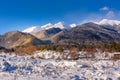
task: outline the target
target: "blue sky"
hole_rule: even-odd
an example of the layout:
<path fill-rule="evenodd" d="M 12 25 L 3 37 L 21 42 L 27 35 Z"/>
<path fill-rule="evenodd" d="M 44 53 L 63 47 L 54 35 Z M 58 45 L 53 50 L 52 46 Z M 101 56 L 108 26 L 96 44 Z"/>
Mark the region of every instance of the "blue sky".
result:
<path fill-rule="evenodd" d="M 62 21 L 66 23 L 66 24 L 70 24 L 74 23 L 79 24 L 84 22 L 93 21 L 98 21 L 104 18 L 120 20 L 120 0 L 0 0 L 0 34 L 2 34 L 8 31 L 17 30 L 22 30 L 29 27 L 37 25 L 43 25 L 49 23 L 56 23 L 60 21 Z"/>

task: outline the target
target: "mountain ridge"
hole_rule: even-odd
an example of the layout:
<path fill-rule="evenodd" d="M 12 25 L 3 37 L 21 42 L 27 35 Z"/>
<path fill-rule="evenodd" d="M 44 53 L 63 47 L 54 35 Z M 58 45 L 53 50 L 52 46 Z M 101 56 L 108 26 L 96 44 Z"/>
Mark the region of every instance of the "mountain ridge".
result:
<path fill-rule="evenodd" d="M 3 35 L 1 35 L 0 42 L 0 46 L 8 48 L 13 48 L 18 46 L 27 45 L 35 45 L 44 44 L 44 42 L 39 39 L 28 33 L 24 33 L 19 31 L 10 31 L 12 32 L 8 32 Z"/>
<path fill-rule="evenodd" d="M 75 25 L 75 24 L 72 26 L 76 26 L 70 29 L 66 29 L 63 25 L 64 24 L 60 22 L 56 24 L 52 25 L 53 24 L 48 24 L 41 27 L 38 27 L 41 29 L 37 31 L 33 31 L 37 28 L 35 27 L 33 27 L 27 31 L 30 31 L 31 29 L 32 33 L 27 32 L 13 31 L 3 34 L 5 35 L 0 35 L 0 46 L 6 47 L 9 48 L 19 46 L 31 44 L 32 45 L 38 45 L 55 44 L 63 44 L 67 45 L 72 44 L 77 44 L 81 45 L 82 44 L 89 45 L 94 45 L 109 44 L 111 42 L 119 42 L 120 44 L 120 26 L 119 24 L 113 21 L 114 24 L 116 23 L 116 25 L 110 25 L 107 24 L 105 25 L 92 22 L 85 23 L 80 25 Z M 108 24 L 110 22 L 113 20 L 108 20 Z M 56 26 L 56 25 L 60 25 L 61 26 Z M 102 23 L 104 21 L 103 19 Z M 101 23 L 101 22 L 102 21 L 98 22 Z M 106 20 L 105 21 L 106 23 Z"/>
<path fill-rule="evenodd" d="M 21 32 L 29 33 L 33 33 L 38 32 L 43 30 L 47 30 L 51 28 L 56 28 L 65 29 L 65 24 L 63 22 L 59 22 L 55 24 L 53 24 L 49 23 L 42 26 L 34 26 L 26 29 Z"/>

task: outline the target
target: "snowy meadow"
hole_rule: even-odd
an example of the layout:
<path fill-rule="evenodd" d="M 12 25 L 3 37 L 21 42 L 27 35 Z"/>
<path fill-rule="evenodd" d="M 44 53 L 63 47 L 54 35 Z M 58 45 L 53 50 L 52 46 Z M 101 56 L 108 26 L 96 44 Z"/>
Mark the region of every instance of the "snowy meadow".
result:
<path fill-rule="evenodd" d="M 60 60 L 46 59 L 42 59 L 35 57 L 37 58 L 31 58 L 31 56 L 18 56 L 14 54 L 9 54 L 1 53 L 0 56 L 0 80 L 120 80 L 120 62 L 119 60 L 113 61 L 115 60 L 107 60 L 94 59 L 96 60 L 87 59 L 69 60 Z"/>

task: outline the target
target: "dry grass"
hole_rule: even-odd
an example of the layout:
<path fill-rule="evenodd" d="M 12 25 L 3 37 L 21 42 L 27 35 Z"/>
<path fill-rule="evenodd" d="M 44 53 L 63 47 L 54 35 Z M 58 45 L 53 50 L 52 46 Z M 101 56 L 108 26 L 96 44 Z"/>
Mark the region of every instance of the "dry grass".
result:
<path fill-rule="evenodd" d="M 25 55 L 27 55 L 25 54 L 30 55 L 32 55 L 36 50 L 37 52 L 37 48 L 35 46 L 29 45 L 30 46 L 25 46 L 19 47 L 15 49 L 15 53 L 18 55 L 22 55 L 20 56 Z"/>

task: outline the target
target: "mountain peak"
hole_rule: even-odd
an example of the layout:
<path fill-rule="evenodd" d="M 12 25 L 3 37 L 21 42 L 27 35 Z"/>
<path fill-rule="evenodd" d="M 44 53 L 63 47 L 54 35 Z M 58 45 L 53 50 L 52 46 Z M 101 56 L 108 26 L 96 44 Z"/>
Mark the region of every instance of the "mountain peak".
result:
<path fill-rule="evenodd" d="M 70 24 L 70 27 L 73 28 L 77 26 L 76 24 Z"/>
<path fill-rule="evenodd" d="M 26 29 L 21 32 L 31 33 L 38 32 L 42 30 L 47 30 L 52 28 L 56 28 L 65 29 L 65 26 L 63 22 L 59 22 L 55 24 L 53 24 L 49 23 L 45 25 L 41 26 L 34 26 Z"/>
<path fill-rule="evenodd" d="M 63 22 L 59 22 L 55 24 L 53 24 L 49 23 L 45 25 L 41 26 L 41 28 L 46 30 L 52 28 L 57 28 L 64 29 L 65 27 L 64 28 L 64 23 Z"/>
<path fill-rule="evenodd" d="M 22 31 L 23 32 L 30 33 L 34 31 L 37 27 L 38 26 L 35 26 L 28 28 Z"/>
<path fill-rule="evenodd" d="M 102 20 L 99 22 L 97 23 L 100 25 L 112 25 L 110 26 L 119 25 L 120 23 L 120 21 L 116 20 L 102 19 L 104 20 Z"/>
<path fill-rule="evenodd" d="M 47 24 L 46 24 L 42 26 L 41 27 L 41 28 L 45 28 L 53 25 L 54 24 L 49 23 Z"/>
<path fill-rule="evenodd" d="M 65 27 L 63 22 L 59 22 L 53 25 L 55 26 L 53 27 L 57 28 L 64 29 Z"/>

